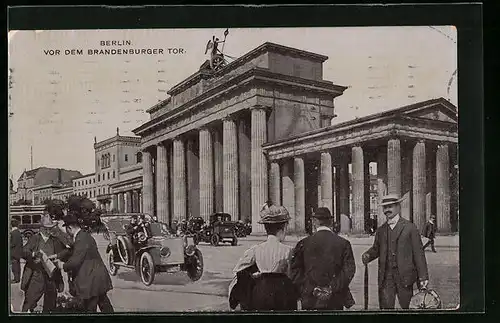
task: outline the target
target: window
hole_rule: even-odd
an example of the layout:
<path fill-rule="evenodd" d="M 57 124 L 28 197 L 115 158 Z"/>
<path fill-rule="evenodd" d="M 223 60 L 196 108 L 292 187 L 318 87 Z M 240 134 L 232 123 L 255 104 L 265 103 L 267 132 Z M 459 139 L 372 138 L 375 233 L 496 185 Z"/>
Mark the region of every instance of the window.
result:
<path fill-rule="evenodd" d="M 125 161 L 128 161 L 128 156 L 129 155 L 125 154 Z"/>
<path fill-rule="evenodd" d="M 107 175 L 108 181 L 110 178 L 110 172 L 108 172 Z"/>
<path fill-rule="evenodd" d="M 101 191 L 99 187 L 98 192 L 99 196 L 101 193 L 100 194 Z"/>
<path fill-rule="evenodd" d="M 113 178 L 115 178 L 115 171 L 113 169 Z"/>
<path fill-rule="evenodd" d="M 96 190 L 94 188 L 93 192 L 94 198 L 96 195 Z"/>
<path fill-rule="evenodd" d="M 95 178 L 93 178 L 93 182 L 95 185 Z"/>
<path fill-rule="evenodd" d="M 98 174 L 98 183 L 100 180 L 100 174 Z"/>
<path fill-rule="evenodd" d="M 99 159 L 97 161 L 97 165 L 100 166 Z"/>
<path fill-rule="evenodd" d="M 113 162 L 115 162 L 115 155 L 113 153 Z"/>
<path fill-rule="evenodd" d="M 138 152 L 136 155 L 136 161 L 137 163 L 141 163 L 142 161 L 142 152 Z"/>

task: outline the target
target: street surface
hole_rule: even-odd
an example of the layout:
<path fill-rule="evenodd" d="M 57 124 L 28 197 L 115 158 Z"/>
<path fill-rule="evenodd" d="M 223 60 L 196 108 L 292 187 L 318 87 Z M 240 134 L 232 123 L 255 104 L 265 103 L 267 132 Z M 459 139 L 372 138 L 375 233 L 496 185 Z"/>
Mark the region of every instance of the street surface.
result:
<path fill-rule="evenodd" d="M 114 289 L 108 294 L 117 312 L 171 312 L 194 311 L 229 311 L 227 298 L 228 286 L 232 278 L 232 270 L 239 257 L 251 246 L 263 241 L 264 237 L 247 237 L 239 239 L 238 246 L 233 247 L 228 244 L 215 247 L 202 243 L 198 246 L 203 254 L 205 267 L 203 276 L 198 282 L 191 282 L 184 272 L 171 274 L 163 273 L 157 275 L 153 284 L 148 287 L 144 286 L 134 271 L 121 268 L 116 276 L 112 277 Z M 459 304 L 459 261 L 458 236 L 438 236 L 436 240 L 437 253 L 426 252 L 430 278 L 429 287 L 437 291 L 441 298 L 444 309 L 456 309 Z M 349 238 L 352 244 L 357 267 L 355 276 L 350 286 L 356 305 L 350 310 L 363 310 L 363 287 L 364 267 L 360 259 L 363 252 L 370 247 L 373 241 L 373 237 L 368 238 Z M 369 310 L 378 310 L 377 271 L 377 261 L 373 261 L 369 266 Z M 11 284 L 11 303 L 15 311 L 20 311 L 23 299 L 23 293 L 20 289 L 18 284 Z M 94 235 L 104 260 L 107 241 L 100 235 Z M 286 244 L 295 245 L 298 237 L 287 237 Z"/>

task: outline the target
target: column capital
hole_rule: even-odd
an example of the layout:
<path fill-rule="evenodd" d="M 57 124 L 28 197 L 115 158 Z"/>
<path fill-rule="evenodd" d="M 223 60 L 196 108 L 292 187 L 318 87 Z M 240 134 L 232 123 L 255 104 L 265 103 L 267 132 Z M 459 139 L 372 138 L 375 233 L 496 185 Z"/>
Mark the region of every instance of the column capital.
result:
<path fill-rule="evenodd" d="M 255 105 L 250 107 L 249 106 L 249 110 L 260 110 L 258 109 L 266 111 L 271 109 L 272 108 L 267 106 L 261 105 Z"/>
<path fill-rule="evenodd" d="M 233 115 L 232 114 L 228 114 L 224 116 L 220 119 L 224 122 L 230 121 L 235 122 L 237 118 Z"/>

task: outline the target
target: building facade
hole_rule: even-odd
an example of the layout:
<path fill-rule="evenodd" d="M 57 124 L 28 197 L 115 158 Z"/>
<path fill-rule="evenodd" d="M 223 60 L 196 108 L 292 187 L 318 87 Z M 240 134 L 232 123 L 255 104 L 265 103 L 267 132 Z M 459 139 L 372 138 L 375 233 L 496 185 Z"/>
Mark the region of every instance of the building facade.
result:
<path fill-rule="evenodd" d="M 52 187 L 50 190 L 58 188 L 71 182 L 73 178 L 79 177 L 83 175 L 79 171 L 69 170 L 58 168 L 39 167 L 35 169 L 24 171 L 18 179 L 17 196 L 17 201 L 22 199 L 31 201 L 35 204 L 34 191 L 39 192 L 44 192 L 43 195 L 46 196 L 47 185 L 60 185 L 57 187 Z"/>
<path fill-rule="evenodd" d="M 370 189 L 369 162 L 377 164 L 377 198 L 387 193 L 397 193 L 404 197 L 402 216 L 414 222 L 420 227 L 431 213 L 436 214 L 439 232 L 451 231 L 453 208 L 458 209 L 458 198 L 451 188 L 459 181 L 453 166 L 457 163 L 457 108 L 442 98 L 422 102 L 331 126 L 331 120 L 334 116 L 334 100 L 348 88 L 323 79 L 322 70 L 326 56 L 270 43 L 266 43 L 217 71 L 202 69 L 170 89 L 168 99 L 148 109 L 150 120 L 133 131 L 141 138 L 143 174 L 142 208 L 145 213 L 157 215 L 160 221 L 168 223 L 174 219 L 185 219 L 191 216 L 201 216 L 206 219 L 213 211 L 223 211 L 231 214 L 234 219 L 251 219 L 253 234 L 265 232 L 259 223 L 261 206 L 269 199 L 287 208 L 292 218 L 288 226 L 292 232 L 305 233 L 313 211 L 320 206 L 328 207 L 339 222 L 342 215 L 350 219 L 350 228 L 340 228 L 357 234 L 365 231 L 365 223 L 370 216 Z M 378 211 L 378 225 L 386 221 L 383 212 Z M 352 168 L 352 189 L 349 181 L 349 168 Z"/>
<path fill-rule="evenodd" d="M 93 196 L 95 196 L 97 206 L 102 209 L 109 211 L 116 209 L 117 200 L 113 201 L 113 197 L 111 189 L 111 185 L 120 182 L 120 171 L 127 168 L 135 165 L 141 162 L 142 153 L 140 151 L 140 138 L 136 137 L 122 136 L 119 135 L 119 128 L 115 136 L 107 139 L 103 141 L 94 143 L 95 157 L 95 182 L 93 190 Z"/>
<path fill-rule="evenodd" d="M 96 199 L 97 194 L 96 187 L 96 178 L 95 173 L 90 173 L 80 177 L 74 178 L 72 182 L 73 194 L 79 196 L 85 196 L 94 202 L 98 201 Z"/>
<path fill-rule="evenodd" d="M 73 186 L 62 187 L 64 188 L 55 189 L 53 190 L 51 198 L 53 199 L 57 199 L 62 201 L 66 201 L 70 196 L 74 195 L 74 193 Z"/>

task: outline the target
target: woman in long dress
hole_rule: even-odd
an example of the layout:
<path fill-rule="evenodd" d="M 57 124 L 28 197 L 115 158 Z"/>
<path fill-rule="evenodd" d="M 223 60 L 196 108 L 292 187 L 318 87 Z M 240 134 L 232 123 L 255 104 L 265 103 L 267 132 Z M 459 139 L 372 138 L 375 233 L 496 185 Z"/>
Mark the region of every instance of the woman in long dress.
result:
<path fill-rule="evenodd" d="M 264 311 L 268 310 L 283 311 L 297 309 L 298 292 L 288 276 L 289 258 L 292 247 L 282 243 L 286 235 L 286 228 L 290 218 L 287 210 L 283 207 L 273 206 L 262 210 L 260 223 L 264 225 L 267 235 L 267 240 L 248 249 L 232 271 L 236 274 L 229 288 L 229 298 L 230 306 L 233 310 L 239 303 L 242 310 L 259 310 Z"/>

